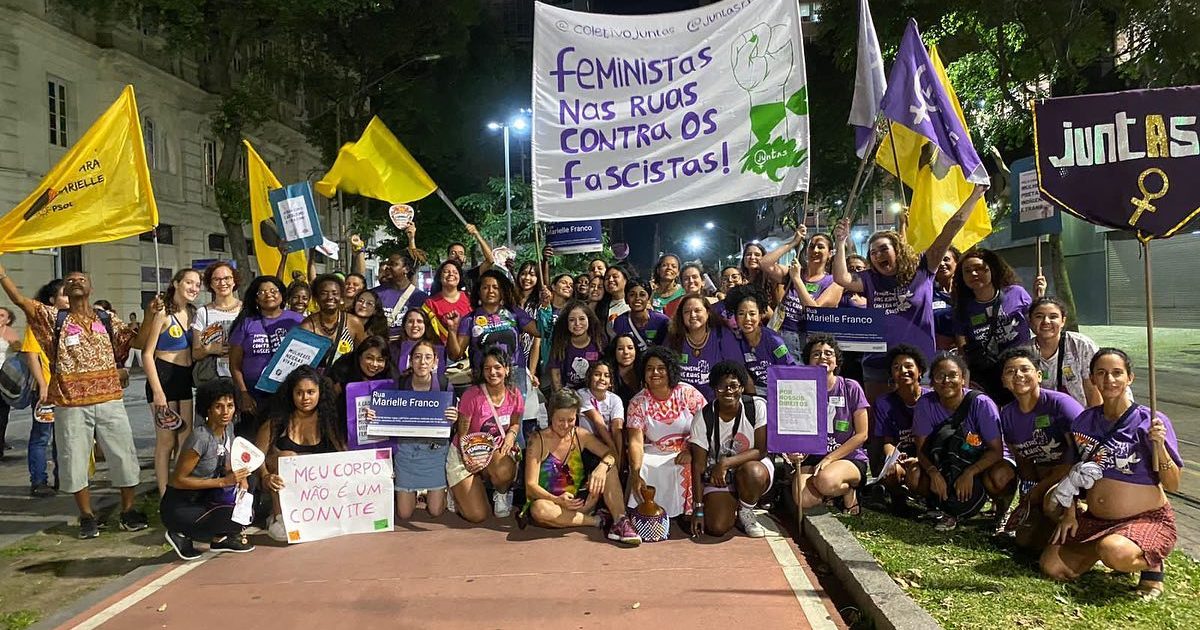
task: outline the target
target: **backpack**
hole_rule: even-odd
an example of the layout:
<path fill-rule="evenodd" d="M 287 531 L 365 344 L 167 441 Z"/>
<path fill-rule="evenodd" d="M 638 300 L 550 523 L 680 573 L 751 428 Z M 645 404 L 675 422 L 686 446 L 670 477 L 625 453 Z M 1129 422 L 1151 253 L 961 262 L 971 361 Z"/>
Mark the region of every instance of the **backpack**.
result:
<path fill-rule="evenodd" d="M 940 508 L 946 514 L 959 518 L 971 517 L 981 509 L 987 497 L 982 484 L 982 475 L 976 475 L 971 497 L 966 501 L 959 501 L 953 491 L 954 484 L 963 471 L 980 459 L 986 447 L 974 447 L 967 442 L 963 424 L 975 399 L 981 394 L 976 391 L 968 391 L 952 416 L 927 438 L 924 444 L 924 453 L 944 478 L 950 491 L 946 500 L 940 502 Z M 934 500 L 939 501 L 935 495 Z"/>
<path fill-rule="evenodd" d="M 55 374 L 57 370 L 57 353 L 59 348 L 62 331 L 69 314 L 69 310 L 58 310 L 53 330 L 54 334 L 52 347 L 46 350 L 49 361 L 51 374 Z M 107 332 L 114 355 L 114 362 L 118 371 L 123 367 L 118 359 L 111 315 L 102 309 L 94 309 L 95 316 L 102 324 Z"/>
<path fill-rule="evenodd" d="M 718 402 L 714 401 L 705 405 L 701 411 L 705 422 L 706 434 L 709 438 L 709 459 L 719 459 L 720 440 L 716 407 Z M 756 427 L 757 422 L 755 401 L 755 397 L 748 395 L 742 395 L 742 407 L 745 411 L 745 415 L 751 427 Z M 741 413 L 734 420 L 732 435 L 736 435 L 740 429 Z"/>
<path fill-rule="evenodd" d="M 0 367 L 0 397 L 11 409 L 24 409 L 29 407 L 36 398 L 33 376 L 25 360 L 24 353 L 14 352 L 9 354 Z"/>

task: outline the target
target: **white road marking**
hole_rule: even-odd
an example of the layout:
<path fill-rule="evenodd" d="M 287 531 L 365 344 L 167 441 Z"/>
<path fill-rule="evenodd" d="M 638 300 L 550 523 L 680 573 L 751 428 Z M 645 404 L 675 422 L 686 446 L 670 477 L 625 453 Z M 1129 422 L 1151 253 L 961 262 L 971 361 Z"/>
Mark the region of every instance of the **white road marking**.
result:
<path fill-rule="evenodd" d="M 776 530 L 767 535 L 767 541 L 810 625 L 815 630 L 831 630 L 836 628 L 824 603 L 812 584 L 792 549 L 790 541 L 787 537 L 775 535 Z M 775 524 L 768 518 L 764 519 L 760 515 L 760 522 L 770 530 L 775 529 L 766 523 Z"/>
<path fill-rule="evenodd" d="M 207 555 L 197 560 L 188 562 L 173 569 L 162 576 L 109 606 L 95 615 L 74 627 L 74 630 L 91 630 L 100 626 L 149 596 L 200 566 L 209 559 L 215 556 Z"/>

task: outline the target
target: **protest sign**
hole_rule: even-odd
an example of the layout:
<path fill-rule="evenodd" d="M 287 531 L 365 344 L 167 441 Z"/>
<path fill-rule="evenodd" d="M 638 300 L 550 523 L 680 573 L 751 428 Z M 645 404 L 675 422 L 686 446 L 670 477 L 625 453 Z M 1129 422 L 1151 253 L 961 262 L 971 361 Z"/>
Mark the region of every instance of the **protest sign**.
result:
<path fill-rule="evenodd" d="M 555 255 L 598 252 L 603 250 L 601 221 L 585 221 L 554 223 L 547 226 L 546 231 L 546 245 L 553 248 Z"/>
<path fill-rule="evenodd" d="M 865 308 L 806 308 L 804 312 L 806 320 L 806 329 L 809 334 L 824 333 L 833 336 L 843 351 L 854 352 L 887 352 L 887 345 L 884 335 L 885 314 L 882 310 Z"/>
<path fill-rule="evenodd" d="M 324 241 L 316 206 L 313 195 L 311 183 L 303 182 L 268 191 L 268 197 L 274 214 L 275 224 L 281 229 L 281 234 L 289 252 L 304 251 L 321 245 Z"/>
<path fill-rule="evenodd" d="M 827 372 L 825 366 L 773 366 L 768 369 L 768 384 L 767 445 L 770 452 L 783 453 L 826 454 L 828 447 L 827 439 L 829 411 L 828 402 Z"/>
<path fill-rule="evenodd" d="M 1060 233 L 1062 229 L 1060 212 L 1042 196 L 1038 183 L 1035 158 L 1029 157 L 1016 160 L 1010 167 L 1010 194 L 1012 239 L 1016 240 Z"/>
<path fill-rule="evenodd" d="M 372 392 L 396 386 L 392 380 L 384 379 L 351 383 L 347 383 L 345 387 L 346 405 L 347 445 L 350 450 L 357 450 L 389 447 L 394 444 L 394 440 L 384 437 L 375 437 L 368 435 L 368 423 L 366 419 L 366 411 L 370 405 Z"/>
<path fill-rule="evenodd" d="M 308 542 L 350 534 L 392 531 L 394 510 L 393 471 L 390 448 L 285 457 L 279 459 L 279 475 L 284 479 L 284 487 L 279 492 L 281 512 L 289 543 Z"/>
<path fill-rule="evenodd" d="M 367 426 L 368 436 L 386 436 L 432 438 L 449 438 L 451 425 L 445 418 L 445 412 L 453 403 L 453 392 L 447 391 L 420 392 L 389 389 L 382 389 L 371 392 L 370 405 L 376 419 Z"/>
<path fill-rule="evenodd" d="M 535 218 L 546 221 L 589 220 L 647 215 L 780 195 L 807 189 L 809 176 L 809 129 L 806 78 L 798 4 L 788 0 L 734 0 L 683 12 L 633 16 L 576 12 L 535 2 L 533 69 L 533 181 Z"/>
<path fill-rule="evenodd" d="M 1034 102 L 1035 149 L 1039 186 L 1047 198 L 1086 221 L 1118 229 L 1135 231 L 1141 241 L 1169 237 L 1181 229 L 1200 211 L 1200 180 L 1194 174 L 1200 171 L 1200 139 L 1195 126 L 1200 105 L 1200 85 L 1047 99 Z"/>
<path fill-rule="evenodd" d="M 269 393 L 275 392 L 291 372 L 302 365 L 316 366 L 332 345 L 331 339 L 298 327 L 291 329 L 281 342 L 256 385 L 256 389 Z"/>

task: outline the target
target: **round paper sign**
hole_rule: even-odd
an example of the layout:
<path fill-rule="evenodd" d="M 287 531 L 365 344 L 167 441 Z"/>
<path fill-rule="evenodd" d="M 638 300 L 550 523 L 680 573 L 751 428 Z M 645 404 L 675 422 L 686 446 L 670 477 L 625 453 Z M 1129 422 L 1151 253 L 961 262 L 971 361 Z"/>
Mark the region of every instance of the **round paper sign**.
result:
<path fill-rule="evenodd" d="M 404 204 L 396 204 L 389 207 L 389 217 L 395 227 L 400 230 L 404 230 L 412 220 L 414 216 L 414 210 L 411 206 Z"/>

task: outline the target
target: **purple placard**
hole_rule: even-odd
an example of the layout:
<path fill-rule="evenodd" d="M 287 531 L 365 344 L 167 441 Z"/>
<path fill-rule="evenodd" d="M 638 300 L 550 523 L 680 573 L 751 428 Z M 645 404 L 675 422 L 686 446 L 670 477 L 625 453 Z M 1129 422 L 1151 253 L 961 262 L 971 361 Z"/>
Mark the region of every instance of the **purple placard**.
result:
<path fill-rule="evenodd" d="M 827 432 L 828 424 L 828 390 L 827 371 L 824 366 L 773 366 L 768 368 L 767 401 L 767 444 L 769 453 L 781 453 L 826 454 L 828 450 Z"/>
<path fill-rule="evenodd" d="M 366 424 L 365 419 L 361 420 L 363 411 L 369 407 L 372 392 L 382 389 L 395 388 L 395 382 L 387 379 L 349 383 L 345 386 L 346 402 L 347 443 L 348 450 L 357 450 L 383 448 L 391 448 L 396 443 L 394 438 L 367 437 L 366 432 Z"/>
<path fill-rule="evenodd" d="M 413 346 L 417 345 L 417 341 L 400 341 L 400 351 L 396 353 L 396 372 L 402 375 L 408 368 L 408 358 L 412 353 Z M 437 372 L 438 376 L 446 375 L 446 346 L 434 346 L 433 354 L 437 359 Z M 393 345 L 392 348 L 397 347 Z"/>

